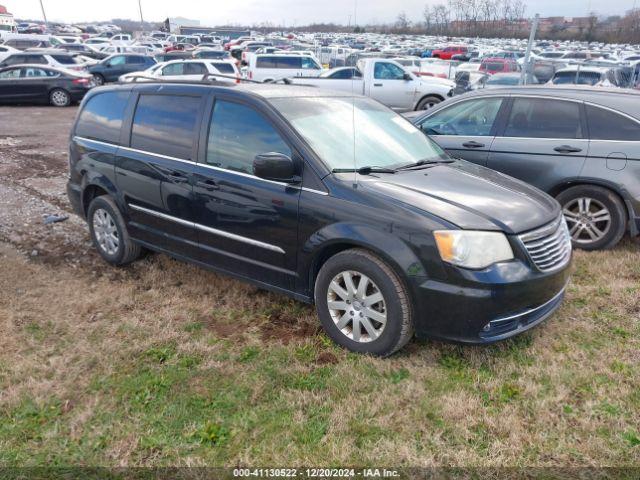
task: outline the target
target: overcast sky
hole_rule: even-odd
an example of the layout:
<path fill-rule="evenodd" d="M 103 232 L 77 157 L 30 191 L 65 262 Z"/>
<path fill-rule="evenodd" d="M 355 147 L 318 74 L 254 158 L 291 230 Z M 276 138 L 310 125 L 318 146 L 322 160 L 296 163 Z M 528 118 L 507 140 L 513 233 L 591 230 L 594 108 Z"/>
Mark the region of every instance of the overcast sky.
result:
<path fill-rule="evenodd" d="M 421 21 L 424 4 L 439 4 L 437 0 L 218 0 L 142 0 L 143 12 L 145 20 L 161 21 L 167 17 L 181 16 L 200 20 L 202 25 L 220 25 L 229 23 L 250 24 L 265 21 L 290 26 L 318 22 L 333 22 L 346 24 L 355 11 L 359 24 L 380 22 L 384 23 L 393 21 L 399 12 L 403 10 L 415 21 Z M 108 20 L 114 18 L 139 18 L 138 0 L 43 0 L 48 19 L 52 21 L 75 22 Z M 590 10 L 605 15 L 620 14 L 633 7 L 636 2 L 640 7 L 640 0 L 529 0 L 526 13 L 529 17 L 538 12 L 543 16 L 585 16 Z M 16 17 L 38 19 L 42 18 L 39 0 L 0 0 Z"/>

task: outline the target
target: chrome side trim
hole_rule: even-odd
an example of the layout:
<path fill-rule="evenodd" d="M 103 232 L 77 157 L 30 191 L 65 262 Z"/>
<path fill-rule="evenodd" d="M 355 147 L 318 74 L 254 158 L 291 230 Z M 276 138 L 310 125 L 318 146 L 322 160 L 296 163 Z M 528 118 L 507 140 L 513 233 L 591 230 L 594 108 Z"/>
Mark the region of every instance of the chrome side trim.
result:
<path fill-rule="evenodd" d="M 122 148 L 117 145 L 118 144 L 113 144 L 105 142 L 95 140 L 84 137 L 76 136 L 74 136 L 74 140 L 80 140 L 86 142 L 93 143 L 114 148 Z"/>
<path fill-rule="evenodd" d="M 199 163 L 192 160 L 187 160 L 161 154 L 141 150 L 128 147 L 119 146 L 114 144 L 110 144 L 78 136 L 74 136 L 74 140 L 79 140 L 96 143 L 102 145 L 118 148 L 122 150 L 141 154 L 150 155 L 169 160 L 188 164 L 235 175 L 253 179 L 268 183 L 284 186 L 288 188 L 306 191 L 322 195 L 328 195 L 328 193 L 321 191 L 293 185 L 287 183 L 264 179 L 251 174 L 226 169 L 210 165 L 203 163 Z"/>
<path fill-rule="evenodd" d="M 170 221 L 186 226 L 188 226 L 202 231 L 234 240 L 240 242 L 279 253 L 286 253 L 283 249 L 277 246 L 242 236 L 196 223 L 192 222 L 160 212 L 142 207 L 134 204 L 129 204 L 130 208 Z"/>
<path fill-rule="evenodd" d="M 517 318 L 522 317 L 543 309 L 547 306 L 555 301 L 564 294 L 566 289 L 566 284 L 556 295 L 549 300 L 543 304 L 511 316 L 503 317 L 492 320 L 490 323 L 503 323 Z"/>

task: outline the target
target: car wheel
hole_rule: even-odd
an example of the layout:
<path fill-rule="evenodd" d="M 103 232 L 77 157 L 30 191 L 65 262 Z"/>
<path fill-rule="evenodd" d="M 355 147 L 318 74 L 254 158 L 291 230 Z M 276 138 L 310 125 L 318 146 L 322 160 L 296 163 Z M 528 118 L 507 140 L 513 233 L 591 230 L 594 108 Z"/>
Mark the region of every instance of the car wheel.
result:
<path fill-rule="evenodd" d="M 99 74 L 94 74 L 93 77 L 95 82 L 97 86 L 101 86 L 105 84 L 105 79 L 103 75 Z"/>
<path fill-rule="evenodd" d="M 130 239 L 124 220 L 120 211 L 111 197 L 105 195 L 97 197 L 90 203 L 87 216 L 92 241 L 100 254 L 107 262 L 118 266 L 128 264 L 140 257 L 142 249 Z"/>
<path fill-rule="evenodd" d="M 65 107 L 71 105 L 71 98 L 70 94 L 66 91 L 62 89 L 54 89 L 50 94 L 50 102 L 52 106 L 59 107 Z"/>
<path fill-rule="evenodd" d="M 384 357 L 392 354 L 404 346 L 413 335 L 412 309 L 408 293 L 402 281 L 389 265 L 372 253 L 361 249 L 352 249 L 333 255 L 321 268 L 316 279 L 314 295 L 318 315 L 324 329 L 330 338 L 338 344 L 354 352 L 365 353 Z"/>
<path fill-rule="evenodd" d="M 417 110 L 427 110 L 433 107 L 438 104 L 442 101 L 440 98 L 433 96 L 429 96 L 424 98 L 419 102 L 419 103 L 416 109 Z"/>
<path fill-rule="evenodd" d="M 556 198 L 561 205 L 572 239 L 573 247 L 587 250 L 596 250 L 613 248 L 622 238 L 626 229 L 626 209 L 618 196 L 609 190 L 601 187 L 589 185 L 582 185 L 567 189 L 559 194 Z"/>

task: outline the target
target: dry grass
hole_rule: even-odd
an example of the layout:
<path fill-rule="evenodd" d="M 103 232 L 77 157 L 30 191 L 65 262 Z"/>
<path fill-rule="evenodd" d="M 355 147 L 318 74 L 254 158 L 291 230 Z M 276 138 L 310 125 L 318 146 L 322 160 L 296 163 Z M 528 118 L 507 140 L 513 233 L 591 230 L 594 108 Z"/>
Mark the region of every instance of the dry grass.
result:
<path fill-rule="evenodd" d="M 637 245 L 627 241 L 612 252 L 576 254 L 575 271 L 565 304 L 555 316 L 534 331 L 499 345 L 483 348 L 414 342 L 392 359 L 380 360 L 349 354 L 333 346 L 319 330 L 312 308 L 161 256 L 153 255 L 126 269 L 87 269 L 31 261 L 6 244 L 0 244 L 0 462 L 6 465 L 73 464 L 119 466 L 148 465 L 280 465 L 515 466 L 640 465 L 640 257 Z"/>

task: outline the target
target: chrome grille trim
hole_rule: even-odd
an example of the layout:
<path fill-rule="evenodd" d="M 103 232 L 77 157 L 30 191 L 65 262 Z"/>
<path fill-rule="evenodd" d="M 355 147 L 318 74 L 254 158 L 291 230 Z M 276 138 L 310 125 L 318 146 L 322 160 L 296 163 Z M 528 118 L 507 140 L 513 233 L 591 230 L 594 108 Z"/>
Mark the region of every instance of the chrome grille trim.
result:
<path fill-rule="evenodd" d="M 560 269 L 567 265 L 571 258 L 572 249 L 571 242 L 571 238 L 563 216 L 560 216 L 557 220 L 534 231 L 523 234 L 518 237 L 533 264 L 542 272 L 548 272 Z"/>

